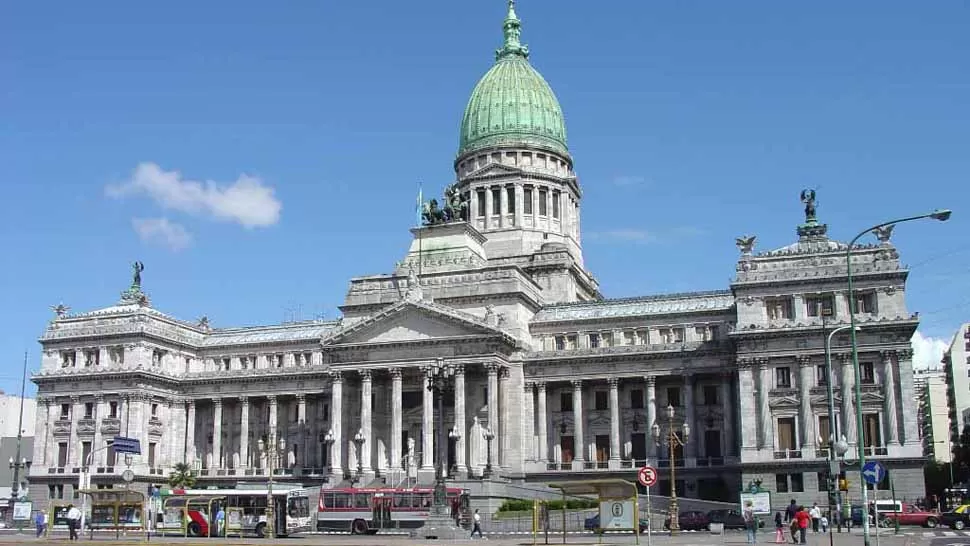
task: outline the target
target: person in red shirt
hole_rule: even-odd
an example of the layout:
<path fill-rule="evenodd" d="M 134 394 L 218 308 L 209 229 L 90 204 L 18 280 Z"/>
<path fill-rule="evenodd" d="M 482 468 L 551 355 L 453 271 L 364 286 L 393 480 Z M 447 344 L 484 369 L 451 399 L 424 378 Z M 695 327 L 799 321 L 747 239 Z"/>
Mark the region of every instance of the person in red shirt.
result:
<path fill-rule="evenodd" d="M 807 529 L 811 520 L 809 512 L 805 507 L 802 507 L 795 515 L 799 530 L 799 544 L 806 544 L 806 537 Z"/>

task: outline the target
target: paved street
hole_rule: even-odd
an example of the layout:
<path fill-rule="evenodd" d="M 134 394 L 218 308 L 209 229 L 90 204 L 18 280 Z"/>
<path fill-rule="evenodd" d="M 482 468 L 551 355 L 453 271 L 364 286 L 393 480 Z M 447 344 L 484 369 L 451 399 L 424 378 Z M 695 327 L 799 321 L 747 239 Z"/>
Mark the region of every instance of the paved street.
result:
<path fill-rule="evenodd" d="M 192 539 L 152 537 L 149 544 L 208 545 L 219 545 L 223 546 L 242 545 L 284 544 L 292 546 L 341 545 L 352 546 L 412 546 L 418 544 L 440 544 L 447 541 L 432 541 L 414 540 L 401 536 L 383 536 L 317 535 L 316 534 L 272 541 L 256 539 Z M 917 529 L 904 529 L 900 535 L 893 535 L 892 530 L 884 530 L 879 538 L 879 546 L 906 546 L 914 544 L 933 546 L 970 546 L 970 532 Z M 745 545 L 745 535 L 740 532 L 729 532 L 722 536 L 713 536 L 707 533 L 687 532 L 674 537 L 663 535 L 654 535 L 651 542 L 656 545 L 687 546 L 706 546 Z M 600 538 L 592 534 L 569 534 L 564 544 L 573 545 L 622 544 L 627 545 L 636 543 L 632 535 L 606 535 Z M 0 544 L 63 544 L 68 542 L 66 534 L 57 533 L 52 537 L 37 540 L 31 535 L 8 532 L 0 535 Z M 532 537 L 527 535 L 493 536 L 485 540 L 459 541 L 465 544 L 483 542 L 498 546 L 532 546 Z M 82 539 L 82 543 L 103 543 L 117 545 L 146 545 L 144 537 L 129 536 L 116 540 L 112 534 L 102 534 L 95 535 L 94 540 Z M 862 546 L 861 532 L 833 534 L 834 546 Z M 808 546 L 827 546 L 829 542 L 828 534 L 810 534 L 808 536 Z M 760 533 L 758 544 L 773 545 L 773 534 Z M 548 544 L 563 544 L 562 535 L 550 535 Z M 542 545 L 546 543 L 541 535 L 535 544 Z M 641 536 L 640 544 L 647 544 L 647 536 Z"/>

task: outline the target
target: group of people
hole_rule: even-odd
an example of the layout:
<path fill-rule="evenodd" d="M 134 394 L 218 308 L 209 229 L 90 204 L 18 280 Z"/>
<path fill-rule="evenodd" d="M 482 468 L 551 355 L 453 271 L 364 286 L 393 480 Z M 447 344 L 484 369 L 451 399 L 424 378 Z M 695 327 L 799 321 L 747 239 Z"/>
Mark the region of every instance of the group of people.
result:
<path fill-rule="evenodd" d="M 830 523 L 827 516 L 816 503 L 810 508 L 798 505 L 793 498 L 783 517 L 781 511 L 775 513 L 775 526 L 776 532 L 775 543 L 786 543 L 785 530 L 787 526 L 793 544 L 806 544 L 806 536 L 810 525 L 814 533 L 827 532 Z"/>

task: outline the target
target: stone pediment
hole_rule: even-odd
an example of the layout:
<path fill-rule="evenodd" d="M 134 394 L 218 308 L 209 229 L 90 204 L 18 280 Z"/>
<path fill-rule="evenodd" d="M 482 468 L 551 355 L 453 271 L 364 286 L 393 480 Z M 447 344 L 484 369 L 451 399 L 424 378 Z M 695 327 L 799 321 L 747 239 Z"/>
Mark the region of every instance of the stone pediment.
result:
<path fill-rule="evenodd" d="M 483 167 L 464 176 L 463 179 L 486 177 L 517 176 L 521 174 L 522 170 L 518 168 L 506 165 L 495 163 L 491 163 Z"/>
<path fill-rule="evenodd" d="M 797 396 L 781 396 L 769 400 L 769 406 L 772 408 L 797 408 L 800 406 L 800 402 Z"/>
<path fill-rule="evenodd" d="M 513 338 L 499 329 L 472 315 L 427 301 L 403 300 L 389 306 L 374 316 L 335 331 L 321 341 L 324 348 L 337 346 L 442 341 L 473 338 L 490 339 L 500 338 L 514 346 Z"/>

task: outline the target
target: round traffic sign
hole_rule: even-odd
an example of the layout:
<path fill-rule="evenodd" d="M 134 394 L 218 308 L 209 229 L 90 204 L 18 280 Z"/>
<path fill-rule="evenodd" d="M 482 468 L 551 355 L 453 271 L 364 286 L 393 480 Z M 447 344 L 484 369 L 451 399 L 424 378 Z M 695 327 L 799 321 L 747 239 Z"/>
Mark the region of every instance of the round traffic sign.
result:
<path fill-rule="evenodd" d="M 649 466 L 644 466 L 639 469 L 638 474 L 638 480 L 640 484 L 646 487 L 650 487 L 656 484 L 658 477 L 656 468 Z"/>
<path fill-rule="evenodd" d="M 122 480 L 129 483 L 133 481 L 134 479 L 134 473 L 131 469 L 127 469 L 122 472 Z"/>

